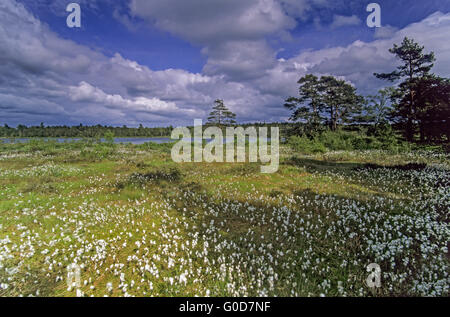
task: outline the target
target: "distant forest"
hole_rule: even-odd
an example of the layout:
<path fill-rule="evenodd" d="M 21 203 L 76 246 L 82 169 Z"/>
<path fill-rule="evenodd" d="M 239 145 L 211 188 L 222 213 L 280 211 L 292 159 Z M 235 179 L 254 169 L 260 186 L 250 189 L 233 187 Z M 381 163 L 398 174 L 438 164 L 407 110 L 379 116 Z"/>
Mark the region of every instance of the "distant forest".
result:
<path fill-rule="evenodd" d="M 0 126 L 0 137 L 7 138 L 32 138 L 34 137 L 41 138 L 100 138 L 112 132 L 115 137 L 169 137 L 174 128 L 173 126 L 165 127 L 145 127 L 141 124 L 138 128 L 134 128 L 125 126 L 119 127 L 97 125 L 91 126 L 86 126 L 81 124 L 76 126 L 45 126 L 43 122 L 38 126 L 31 126 L 19 125 L 15 128 L 7 125 Z M 304 130 L 307 124 L 298 122 L 275 122 L 271 123 L 261 122 L 255 122 L 235 125 L 245 128 L 248 127 L 279 127 L 281 135 L 288 136 L 297 134 L 299 130 Z M 364 127 L 369 128 L 369 125 L 347 125 L 344 130 L 351 131 L 359 131 Z M 192 131 L 194 127 L 187 127 Z M 205 124 L 204 128 L 208 127 Z"/>
<path fill-rule="evenodd" d="M 10 127 L 6 124 L 2 127 L 0 127 L 0 137 L 7 137 L 12 138 L 16 137 L 21 138 L 36 137 L 51 138 L 55 137 L 82 138 L 98 138 L 103 137 L 108 133 L 113 133 L 115 137 L 155 137 L 170 136 L 173 126 L 151 128 L 145 127 L 141 124 L 138 128 L 126 127 L 128 126 L 117 127 L 97 125 L 93 126 L 85 126 L 81 124 L 77 126 L 46 126 L 42 122 L 40 126 L 32 126 L 28 127 L 24 125 L 18 125 L 16 128 Z"/>
<path fill-rule="evenodd" d="M 103 137 L 109 133 L 113 133 L 114 137 L 169 137 L 174 128 L 173 126 L 163 127 L 145 127 L 141 124 L 138 128 L 128 127 L 126 126 L 118 127 L 97 125 L 93 126 L 86 126 L 81 124 L 76 126 L 45 126 L 43 122 L 38 126 L 32 126 L 28 127 L 24 125 L 19 125 L 15 128 L 11 127 L 6 124 L 4 126 L 0 126 L 0 137 L 9 138 L 29 138 L 33 137 L 52 138 L 99 138 Z M 281 132 L 285 132 L 287 133 L 299 126 L 299 123 L 284 123 L 254 123 L 240 124 L 241 127 L 253 126 L 257 127 L 262 126 L 275 126 L 280 127 Z M 188 128 L 193 129 L 193 127 Z"/>

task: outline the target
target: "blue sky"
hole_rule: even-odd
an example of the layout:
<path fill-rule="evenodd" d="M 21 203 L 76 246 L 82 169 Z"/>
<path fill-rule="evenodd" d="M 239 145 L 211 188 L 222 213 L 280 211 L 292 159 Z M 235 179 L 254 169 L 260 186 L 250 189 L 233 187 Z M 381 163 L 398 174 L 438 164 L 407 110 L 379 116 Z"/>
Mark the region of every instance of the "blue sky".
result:
<path fill-rule="evenodd" d="M 81 6 L 82 12 L 82 27 L 70 29 L 66 24 L 67 14 L 65 10 L 66 5 L 73 1 L 61 1 L 50 10 L 46 2 L 50 3 L 55 1 L 43 1 L 39 4 L 29 0 L 21 0 L 21 2 L 42 21 L 48 24 L 52 30 L 56 32 L 62 37 L 93 48 L 101 50 L 108 56 L 112 56 L 117 52 L 125 57 L 136 61 L 155 70 L 161 70 L 169 68 L 182 68 L 194 72 L 200 72 L 205 62 L 205 57 L 200 53 L 201 48 L 193 46 L 189 42 L 174 36 L 167 32 L 159 30 L 139 19 L 133 21 L 133 29 L 128 28 L 113 15 L 115 11 L 126 15 L 128 1 L 114 1 L 114 5 L 108 1 L 99 1 L 96 8 Z"/>
<path fill-rule="evenodd" d="M 296 93 L 298 78 L 307 73 L 336 75 L 354 84 L 362 94 L 372 93 L 387 84 L 373 78 L 372 73 L 391 70 L 397 64 L 386 50 L 405 36 L 411 36 L 436 53 L 438 60 L 434 71 L 443 76 L 450 76 L 450 1 L 379 0 L 382 16 L 382 28 L 369 28 L 366 24 L 366 5 L 374 1 L 346 0 L 106 0 L 4 0 L 0 6 L 0 58 L 0 123 L 17 124 L 78 124 L 143 125 L 150 126 L 192 124 L 194 118 L 206 118 L 213 101 L 220 97 L 236 113 L 241 122 L 264 121 L 284 121 L 290 115 L 281 107 L 285 98 Z M 67 28 L 65 7 L 71 2 L 78 2 L 82 10 L 82 28 Z"/>

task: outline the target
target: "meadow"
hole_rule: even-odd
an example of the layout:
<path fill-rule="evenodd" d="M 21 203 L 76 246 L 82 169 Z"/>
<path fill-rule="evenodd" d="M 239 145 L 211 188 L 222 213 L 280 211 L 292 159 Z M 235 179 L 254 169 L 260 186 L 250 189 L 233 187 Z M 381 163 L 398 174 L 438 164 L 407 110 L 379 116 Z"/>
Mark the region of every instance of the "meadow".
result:
<path fill-rule="evenodd" d="M 333 151 L 305 154 L 285 144 L 281 146 L 280 168 L 275 174 L 260 174 L 260 163 L 173 163 L 170 153 L 171 144 L 120 145 L 79 142 L 60 144 L 49 142 L 33 141 L 26 144 L 0 144 L 0 296 L 320 296 L 448 296 L 450 280 L 448 266 L 449 260 L 450 156 L 444 152 L 427 150 L 395 151 L 391 150 Z M 382 272 L 380 288 L 368 288 L 366 267 L 371 263 L 379 264 Z M 77 264 L 81 269 L 81 287 L 67 286 L 68 265 Z"/>

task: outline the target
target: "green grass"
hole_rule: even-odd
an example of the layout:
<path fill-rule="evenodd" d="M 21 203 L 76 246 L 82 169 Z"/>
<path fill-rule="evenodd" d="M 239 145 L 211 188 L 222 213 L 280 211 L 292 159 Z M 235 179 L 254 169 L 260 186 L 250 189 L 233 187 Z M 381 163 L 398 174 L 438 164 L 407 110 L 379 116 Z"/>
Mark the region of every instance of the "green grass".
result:
<path fill-rule="evenodd" d="M 170 156 L 170 144 L 121 145 L 111 146 L 84 142 L 63 144 L 35 141 L 30 144 L 0 144 L 0 296 L 76 296 L 75 290 L 66 287 L 67 266 L 73 263 L 81 265 L 81 290 L 85 296 L 240 296 L 320 296 L 379 296 L 448 295 L 448 223 L 449 191 L 448 180 L 450 161 L 448 155 L 424 151 L 399 153 L 380 151 L 347 151 L 304 154 L 283 145 L 279 172 L 272 174 L 261 174 L 259 164 L 201 163 L 174 164 Z M 373 262 L 381 265 L 383 286 L 375 290 L 366 287 L 366 266 Z M 428 171 L 405 171 L 383 167 L 412 163 L 428 163 Z M 367 163 L 375 164 L 376 169 L 365 169 Z"/>

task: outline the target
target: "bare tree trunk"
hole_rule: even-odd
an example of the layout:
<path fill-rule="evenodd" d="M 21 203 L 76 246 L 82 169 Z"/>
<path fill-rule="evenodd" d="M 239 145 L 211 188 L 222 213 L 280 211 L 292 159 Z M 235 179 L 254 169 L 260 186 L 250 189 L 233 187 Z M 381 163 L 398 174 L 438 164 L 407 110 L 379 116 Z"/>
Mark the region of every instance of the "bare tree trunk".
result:
<path fill-rule="evenodd" d="M 412 115 L 413 113 L 414 95 L 412 87 L 413 74 L 412 65 L 412 60 L 409 61 L 410 75 L 410 81 L 409 85 L 410 93 L 410 103 L 408 111 L 407 120 L 407 129 L 406 134 L 408 142 L 412 142 L 414 138 L 413 128 Z"/>
<path fill-rule="evenodd" d="M 334 108 L 335 107 L 331 106 L 330 117 L 330 127 L 333 132 L 334 130 Z"/>
<path fill-rule="evenodd" d="M 425 122 L 421 120 L 419 123 L 420 129 L 420 139 L 421 143 L 424 143 L 425 141 Z"/>

